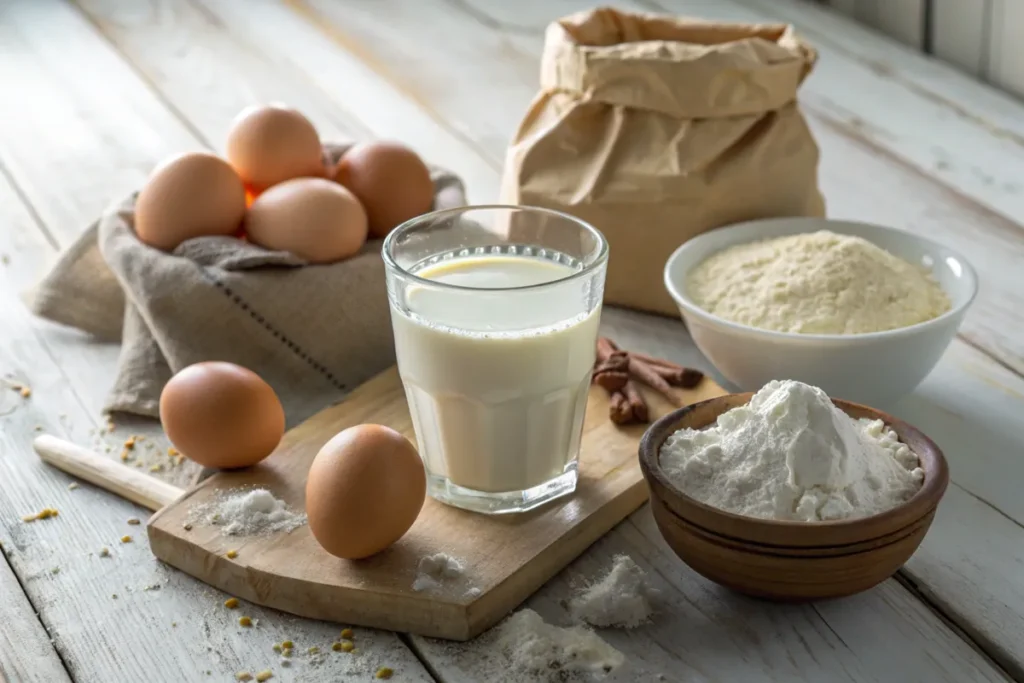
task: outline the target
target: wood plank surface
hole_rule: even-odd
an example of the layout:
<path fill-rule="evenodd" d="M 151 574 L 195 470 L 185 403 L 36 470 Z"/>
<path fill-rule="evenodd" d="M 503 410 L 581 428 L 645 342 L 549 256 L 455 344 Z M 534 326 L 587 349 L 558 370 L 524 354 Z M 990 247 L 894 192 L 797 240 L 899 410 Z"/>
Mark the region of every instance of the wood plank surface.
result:
<path fill-rule="evenodd" d="M 71 680 L 45 630 L 3 554 L 5 550 L 0 550 L 0 612 L 4 617 L 4 626 L 0 630 L 0 681 L 6 680 L 12 683 L 70 683 Z"/>
<path fill-rule="evenodd" d="M 396 89 L 356 56 L 336 50 L 332 43 L 310 27 L 304 17 L 276 3 L 261 3 L 257 12 L 244 5 L 226 20 L 208 4 L 181 0 L 148 0 L 134 4 L 117 0 L 78 0 L 78 6 L 101 33 L 144 75 L 151 86 L 189 121 L 191 128 L 210 146 L 220 151 L 231 120 L 247 105 L 275 100 L 294 106 L 310 117 L 325 139 L 395 138 L 407 142 L 430 162 L 450 168 L 466 180 L 471 200 L 496 196 L 496 190 L 485 179 L 493 177 L 493 162 L 486 161 L 408 95 Z"/>
<path fill-rule="evenodd" d="M 42 3 L 10 2 L 0 8 L 0 47 L 15 60 L 0 60 L 0 80 L 23 87 L 25 106 L 0 131 L 0 158 L 57 243 L 72 237 L 107 199 L 134 185 L 157 159 L 180 145 L 212 144 L 245 97 L 303 97 L 332 126 L 360 121 L 371 134 L 423 143 L 422 152 L 466 176 L 474 200 L 494 197 L 505 141 L 536 89 L 537 46 L 545 22 L 563 13 L 561 2 L 550 5 L 541 19 L 535 10 L 469 0 L 427 6 L 392 2 L 334 4 L 294 0 L 284 3 L 199 3 L 81 0 L 90 22 L 114 48 L 65 7 L 40 18 Z M 1020 247 L 1017 223 L 1000 219 L 968 200 L 1018 219 L 1022 216 L 1016 174 L 1024 128 L 1020 105 L 863 30 L 801 3 L 773 0 L 773 15 L 795 14 L 824 56 L 806 91 L 826 160 L 822 184 L 838 211 L 864 219 L 864 211 L 905 228 L 967 234 L 972 257 L 998 259 L 966 331 L 969 341 L 1020 369 L 1020 316 L 1008 274 Z M 999 674 L 896 583 L 812 614 L 795 610 L 766 613 L 708 585 L 642 536 L 650 514 L 644 509 L 580 559 L 580 572 L 593 577 L 621 547 L 646 566 L 658 567 L 676 616 L 639 632 L 607 634 L 640 670 L 665 673 L 669 680 L 719 680 L 725 665 L 753 680 L 798 680 L 804 669 L 840 680 L 912 680 L 918 670 L 937 680 L 999 680 Z M 100 534 L 117 529 L 126 512 L 87 487 L 68 493 L 61 477 L 29 461 L 28 434 L 5 443 L 1 463 L 19 475 L 19 510 L 0 506 L 0 531 L 38 534 L 12 564 L 42 606 L 42 617 L 78 680 L 111 680 L 117 666 L 142 679 L 134 660 L 157 665 L 179 680 L 207 663 L 222 679 L 241 666 L 257 666 L 273 641 L 299 633 L 312 643 L 333 629 L 264 612 L 254 633 L 243 632 L 216 608 L 222 596 L 174 572 L 160 591 L 140 591 L 113 610 L 96 591 L 140 581 L 159 568 L 139 546 L 138 565 L 101 575 L 86 562 L 47 576 L 49 558 L 38 547 L 63 543 L 44 527 L 24 528 L 12 521 L 21 508 L 52 500 L 100 520 Z M 958 343 L 900 415 L 941 438 L 957 480 L 987 502 L 952 486 L 953 520 L 940 508 L 940 518 L 907 573 L 917 586 L 1014 672 L 1021 649 L 1020 559 L 1011 550 L 1024 546 L 1020 524 L 989 507 L 996 504 L 1020 521 L 1011 493 L 1021 437 L 1006 428 L 1024 405 L 1017 377 Z M 81 340 L 22 319 L 20 337 L 0 339 L 0 354 L 36 348 L 16 370 L 44 388 L 29 418 L 85 442 L 114 363 L 113 350 L 83 352 Z M 690 362 L 699 357 L 678 321 L 607 310 L 603 329 L 627 345 Z M 460 667 L 484 654 L 471 648 L 460 654 L 416 642 L 445 680 L 470 680 Z M 765 16 L 767 4 L 687 1 L 695 14 Z M 572 570 L 535 597 L 537 609 L 557 618 Z M 274 671 L 283 681 L 356 672 L 328 664 Z M 374 651 L 400 659 L 404 680 L 430 680 L 417 662 L 372 640 Z M 76 633 L 69 612 L 101 620 L 99 634 Z M 81 68 L 97 56 L 102 79 L 80 79 Z M 64 163 L 42 163 L 32 156 L 33 144 Z M 216 95 L 223 78 L 246 84 Z M 97 534 L 75 523 L 75 542 Z M 848 153 L 858 160 L 847 174 L 839 167 Z M 218 655 L 205 650 L 204 620 Z M 929 183 L 930 177 L 955 186 L 953 194 Z M 46 244 L 35 251 L 40 262 L 52 254 Z M 82 493 L 96 497 L 84 502 L 63 497 Z M 705 640 L 696 622 L 720 637 Z M 844 185 L 854 179 L 863 190 L 853 193 Z M 974 451 L 989 454 L 974 466 Z M 21 268 L 32 261 L 16 252 Z M 6 226 L 9 204 L 0 201 Z"/>
<path fill-rule="evenodd" d="M 686 683 L 728 681 L 793 683 L 940 681 L 955 683 L 1007 680 L 1002 673 L 991 667 L 951 630 L 935 628 L 936 616 L 893 580 L 857 597 L 811 605 L 789 606 L 748 599 L 719 588 L 682 565 L 661 538 L 649 514 L 636 513 L 628 524 L 620 525 L 526 603 L 550 622 L 563 625 L 570 623 L 564 600 L 575 592 L 572 585 L 594 580 L 607 572 L 612 556 L 627 553 L 645 570 L 654 588 L 660 592 L 651 624 L 630 630 L 601 629 L 600 636 L 629 657 L 626 663 L 602 681 L 667 681 Z M 414 636 L 413 643 L 447 683 L 505 682 L 518 680 L 512 675 L 503 677 L 490 656 L 469 644 L 462 647 Z"/>
<path fill-rule="evenodd" d="M 238 670 L 273 668 L 279 681 L 369 675 L 375 662 L 395 667 L 397 680 L 430 681 L 430 676 L 394 634 L 359 630 L 361 658 L 299 656 L 291 668 L 283 669 L 270 645 L 285 639 L 325 649 L 338 637 L 338 625 L 291 618 L 270 610 L 243 605 L 246 614 L 259 622 L 252 630 L 237 626 L 238 613 L 220 607 L 226 596 L 162 565 L 152 557 L 141 529 L 127 524 L 128 518 L 145 518 L 147 512 L 84 484 L 71 492 L 68 477 L 40 463 L 30 448 L 36 427 L 86 445 L 94 440 L 89 431 L 103 425 L 97 409 L 113 374 L 116 346 L 94 355 L 84 337 L 32 320 L 18 297 L 53 258 L 54 241 L 45 238 L 59 233 L 70 238 L 104 206 L 97 193 L 113 193 L 140 180 L 152 165 L 182 144 L 200 145 L 79 15 L 60 4 L 44 3 L 0 3 L 0 41 L 6 56 L 0 63 L 0 80 L 9 84 L 27 80 L 24 103 L 0 128 L 0 159 L 5 165 L 0 181 L 0 254 L 4 254 L 0 290 L 0 365 L 5 379 L 30 385 L 33 395 L 25 400 L 5 386 L 0 394 L 0 482 L 0 538 L 18 575 L 74 679 L 84 681 L 232 679 Z M 26 524 L 19 517 L 52 505 L 62 512 L 57 518 Z M 103 75 L 80 87 L 62 87 L 89 65 Z M 91 381 L 102 385 L 87 402 L 78 391 Z M 27 197 L 42 222 L 41 230 L 20 199 Z M 71 132 L 67 137 L 53 135 L 51 123 Z M 125 439 L 117 432 L 104 438 L 114 444 Z M 120 544 L 119 537 L 131 534 L 133 542 Z M 99 557 L 101 547 L 108 547 L 111 557 Z M 42 164 L 43 158 L 61 159 L 61 163 Z M 30 142 L 37 143 L 34 159 Z M 17 191 L 7 181 L 15 178 Z"/>

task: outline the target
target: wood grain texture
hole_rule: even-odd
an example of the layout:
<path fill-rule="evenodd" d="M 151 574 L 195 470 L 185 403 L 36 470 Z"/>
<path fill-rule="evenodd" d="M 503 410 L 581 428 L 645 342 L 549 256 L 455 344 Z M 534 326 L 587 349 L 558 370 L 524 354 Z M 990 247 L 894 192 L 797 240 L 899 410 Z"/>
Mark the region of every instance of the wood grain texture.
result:
<path fill-rule="evenodd" d="M 1024 35 L 1024 6 L 1015 0 L 992 0 L 992 7 L 989 17 L 987 55 L 988 61 L 987 76 L 990 81 L 1018 96 L 1024 96 L 1024 57 L 1021 53 L 1020 45 Z"/>
<path fill-rule="evenodd" d="M 652 624 L 632 630 L 602 629 L 599 636 L 628 656 L 627 663 L 604 679 L 608 683 L 634 681 L 669 681 L 673 683 L 717 683 L 721 681 L 836 683 L 931 681 L 954 683 L 1008 680 L 951 631 L 939 627 L 935 615 L 892 579 L 863 595 L 812 605 L 780 605 L 742 597 L 712 584 L 681 564 L 661 537 L 646 507 L 615 529 L 525 604 L 552 623 L 566 625 L 571 621 L 565 605 L 579 585 L 602 577 L 616 554 L 629 554 L 646 572 L 654 588 L 661 592 Z M 518 680 L 494 653 L 470 645 L 458 645 L 414 636 L 413 643 L 446 683 L 509 682 Z"/>
<path fill-rule="evenodd" d="M 4 627 L 0 629 L 0 681 L 8 680 L 12 683 L 71 683 L 70 679 L 47 633 L 0 549 L 0 612 L 4 617 Z"/>
<path fill-rule="evenodd" d="M 0 182 L 0 274 L 1 366 L 4 379 L 30 385 L 33 394 L 27 401 L 5 387 L 0 392 L 0 536 L 10 560 L 73 677 L 82 681 L 171 680 L 230 679 L 241 668 L 274 668 L 277 680 L 369 676 L 374 661 L 394 666 L 399 680 L 430 681 L 429 675 L 394 634 L 360 630 L 361 658 L 299 657 L 291 669 L 282 670 L 269 646 L 286 638 L 326 648 L 338 635 L 337 625 L 299 620 L 251 605 L 245 612 L 260 623 L 252 630 L 236 626 L 237 615 L 219 607 L 226 596 L 168 569 L 153 558 L 140 528 L 126 525 L 127 518 L 146 516 L 139 508 L 85 485 L 69 492 L 70 478 L 40 462 L 30 449 L 36 426 L 81 444 L 109 443 L 115 459 L 126 437 L 141 430 L 119 418 L 119 428 L 108 434 L 98 410 L 113 375 L 117 346 L 94 344 L 81 335 L 31 319 L 18 297 L 53 259 L 53 247 L 74 236 L 110 199 L 140 180 L 160 158 L 182 146 L 199 144 L 80 16 L 60 3 L 0 2 L 0 39 L 5 57 L 0 63 L 0 79 L 19 88 L 21 106 L 4 108 L 5 125 L 0 127 L 0 157 L 4 172 Z M 19 518 L 49 505 L 59 508 L 61 517 L 25 525 Z M 145 461 L 166 462 L 166 454 L 147 440 L 135 446 Z M 183 469 L 162 472 L 185 483 L 192 476 Z M 39 225 L 22 205 L 21 197 L 29 198 Z M 133 543 L 120 544 L 119 537 L 131 533 Z M 106 545 L 112 557 L 102 558 L 97 553 Z M 82 79 L 83 72 L 103 77 Z M 17 193 L 7 182 L 17 179 Z"/>
<path fill-rule="evenodd" d="M 189 121 L 194 131 L 210 146 L 220 150 L 231 120 L 244 107 L 258 102 L 282 101 L 306 113 L 326 139 L 396 138 L 412 145 L 425 159 L 455 171 L 466 181 L 470 198 L 479 202 L 497 195 L 493 166 L 420 106 L 413 93 L 394 87 L 360 59 L 357 44 L 341 49 L 329 38 L 312 29 L 306 17 L 276 3 L 217 2 L 194 3 L 187 0 L 151 0 L 128 4 L 115 0 L 78 0 L 78 5 L 94 25 L 142 73 L 153 88 Z"/>
<path fill-rule="evenodd" d="M 305 509 L 306 474 L 321 446 L 344 428 L 364 423 L 385 424 L 414 439 L 406 398 L 396 369 L 389 370 L 358 388 L 341 403 L 326 409 L 289 431 L 276 451 L 254 468 L 216 474 L 175 503 L 155 514 L 147 526 L 153 551 L 158 557 L 206 582 L 257 602 L 300 615 L 464 641 L 489 628 L 646 500 L 647 492 L 637 461 L 637 447 L 643 426 L 620 428 L 608 421 L 608 396 L 603 388 L 591 386 L 580 456 L 580 480 L 576 494 L 523 515 L 489 516 L 461 511 L 428 498 L 414 525 L 394 547 L 362 562 L 346 562 L 325 553 L 305 525 L 289 533 L 233 538 L 226 537 L 216 528 L 195 521 L 194 509 L 212 504 L 228 492 L 263 486 L 295 510 Z M 420 557 L 431 552 L 444 552 L 459 559 L 468 571 L 459 583 L 436 592 L 412 590 Z M 680 399 L 693 402 L 720 395 L 723 390 L 708 378 L 693 390 L 679 390 Z M 672 409 L 668 402 L 650 394 L 646 395 L 654 417 Z M 239 552 L 234 560 L 223 556 L 229 547 Z M 466 594 L 473 587 L 481 591 L 477 598 Z"/>
<path fill-rule="evenodd" d="M 737 16 L 778 18 L 795 23 L 820 51 L 821 58 L 815 73 L 802 91 L 803 101 L 848 123 L 864 122 L 864 136 L 923 173 L 939 180 L 988 208 L 1019 222 L 1024 214 L 1024 188 L 1017 177 L 1024 157 L 1024 124 L 1017 99 L 930 57 L 916 52 L 828 10 L 799 0 L 740 0 L 748 11 L 727 10 Z M 667 0 L 663 3 L 673 7 L 688 0 Z"/>
<path fill-rule="evenodd" d="M 988 41 L 990 15 L 992 0 L 932 0 L 932 44 L 934 54 L 952 64 L 956 65 L 972 76 L 984 78 L 987 70 L 988 56 Z"/>

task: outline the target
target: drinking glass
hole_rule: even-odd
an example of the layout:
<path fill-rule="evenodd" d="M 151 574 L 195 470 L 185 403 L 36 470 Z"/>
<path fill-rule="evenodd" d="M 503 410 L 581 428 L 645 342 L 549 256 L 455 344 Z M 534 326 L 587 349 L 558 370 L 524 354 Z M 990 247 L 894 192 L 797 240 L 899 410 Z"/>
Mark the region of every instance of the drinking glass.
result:
<path fill-rule="evenodd" d="M 608 255 L 607 241 L 592 225 L 566 214 L 536 207 L 492 205 L 439 211 L 412 219 L 391 232 L 382 245 L 399 370 L 432 497 L 447 504 L 484 513 L 524 512 L 575 490 L 582 429 L 595 350 Z"/>

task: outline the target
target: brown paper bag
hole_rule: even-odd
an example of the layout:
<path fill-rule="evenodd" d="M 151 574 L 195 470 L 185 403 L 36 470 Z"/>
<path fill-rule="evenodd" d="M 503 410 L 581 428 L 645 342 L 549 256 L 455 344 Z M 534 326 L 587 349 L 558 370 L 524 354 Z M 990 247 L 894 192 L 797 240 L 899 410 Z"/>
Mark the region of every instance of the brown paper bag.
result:
<path fill-rule="evenodd" d="M 796 102 L 797 88 L 811 70 L 817 54 L 785 25 L 714 24 L 688 19 L 599 9 L 568 16 L 548 26 L 542 64 L 541 89 L 510 144 L 502 187 L 503 202 L 559 209 L 592 223 L 607 236 L 611 248 L 605 302 L 674 316 L 677 310 L 663 286 L 663 267 L 671 252 L 690 237 L 719 226 L 760 217 L 824 214 L 824 204 L 817 185 L 818 149 Z"/>

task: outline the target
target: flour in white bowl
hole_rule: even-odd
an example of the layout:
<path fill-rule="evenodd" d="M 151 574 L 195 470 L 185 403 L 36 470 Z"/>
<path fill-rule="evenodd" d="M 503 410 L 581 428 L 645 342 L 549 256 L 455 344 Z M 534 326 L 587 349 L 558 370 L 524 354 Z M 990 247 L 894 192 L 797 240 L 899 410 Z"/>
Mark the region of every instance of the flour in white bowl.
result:
<path fill-rule="evenodd" d="M 687 278 L 687 292 L 699 307 L 719 317 L 760 329 L 803 334 L 862 334 L 910 326 L 938 317 L 951 308 L 950 299 L 925 268 L 906 262 L 863 238 L 824 231 L 793 235 L 733 246 L 714 254 L 698 265 Z"/>
<path fill-rule="evenodd" d="M 714 507 L 745 516 L 779 520 L 820 521 L 866 517 L 898 506 L 919 490 L 925 477 L 916 454 L 879 420 L 855 420 L 836 407 L 821 389 L 791 380 L 768 382 L 748 403 L 720 415 L 715 425 L 702 430 L 684 429 L 671 434 L 660 450 L 660 462 L 669 479 L 689 496 Z"/>

